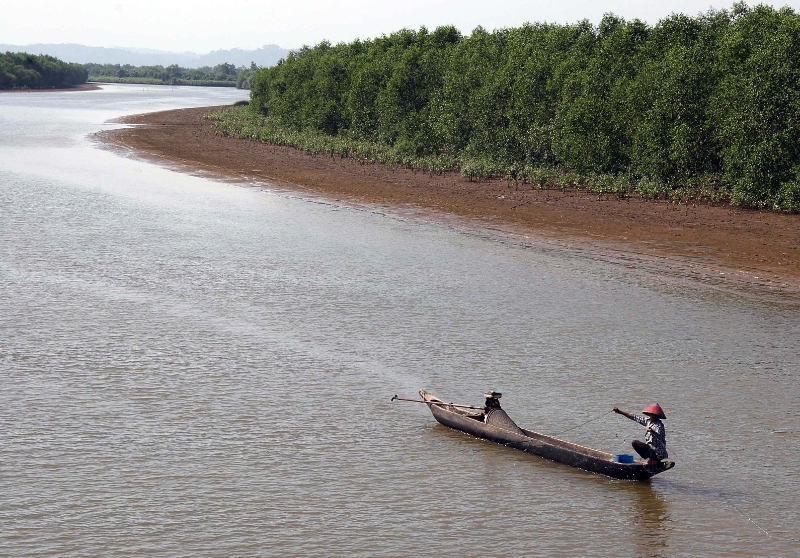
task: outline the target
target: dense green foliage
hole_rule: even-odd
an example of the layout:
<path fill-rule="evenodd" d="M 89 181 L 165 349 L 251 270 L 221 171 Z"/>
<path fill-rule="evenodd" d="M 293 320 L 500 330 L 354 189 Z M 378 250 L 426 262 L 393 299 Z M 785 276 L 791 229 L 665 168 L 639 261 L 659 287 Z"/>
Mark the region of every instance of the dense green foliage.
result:
<path fill-rule="evenodd" d="M 619 192 L 668 193 L 701 184 L 701 191 L 744 205 L 800 211 L 800 17 L 789 8 L 753 7 L 738 2 L 731 10 L 714 11 L 695 17 L 675 14 L 653 26 L 608 15 L 596 27 L 585 20 L 573 25 L 537 24 L 488 32 L 479 27 L 466 37 L 453 27 L 416 31 L 404 30 L 378 39 L 335 45 L 326 42 L 297 51 L 276 66 L 260 70 L 252 81 L 250 121 L 238 110 L 217 117 L 218 124 L 232 134 L 269 137 L 294 135 L 292 142 L 311 145 L 331 135 L 342 150 L 360 155 L 369 151 L 391 154 L 391 160 L 414 161 L 422 167 L 459 169 L 468 176 L 506 176 L 517 181 L 544 174 L 590 183 L 617 181 Z"/>
<path fill-rule="evenodd" d="M 139 66 L 112 64 L 88 64 L 84 65 L 89 74 L 89 80 L 94 81 L 116 83 L 131 83 L 157 85 L 181 85 L 220 86 L 233 87 L 237 85 L 238 74 L 245 68 L 238 69 L 232 64 L 225 63 L 212 67 L 190 68 L 183 68 L 177 65 L 164 66 Z"/>
<path fill-rule="evenodd" d="M 51 56 L 8 52 L 4 54 L 0 53 L 0 89 L 25 88 L 33 89 L 69 87 L 87 82 L 87 72 L 81 65 L 66 63 Z"/>
<path fill-rule="evenodd" d="M 414 170 L 435 173 L 459 169 L 464 176 L 478 180 L 493 177 L 502 177 L 518 185 L 522 183 L 541 189 L 579 188 L 603 195 L 614 195 L 623 199 L 635 193 L 646 199 L 662 198 L 674 201 L 703 200 L 715 203 L 727 201 L 730 197 L 728 189 L 722 188 L 714 176 L 689 177 L 679 184 L 671 184 L 642 177 L 636 178 L 627 175 L 589 172 L 580 173 L 560 168 L 537 166 L 507 166 L 484 159 L 441 153 L 425 155 L 414 155 L 403 149 L 380 142 L 354 139 L 345 135 L 330 135 L 313 129 L 297 130 L 284 124 L 273 116 L 263 116 L 251 110 L 240 101 L 231 107 L 205 115 L 213 122 L 216 130 L 224 135 L 297 148 L 311 155 L 354 158 L 364 162 L 403 166 Z"/>
<path fill-rule="evenodd" d="M 260 68 L 253 62 L 251 62 L 251 66 L 248 68 L 244 68 L 240 69 L 237 79 L 236 87 L 240 89 L 251 89 L 252 80 L 255 76 Z"/>

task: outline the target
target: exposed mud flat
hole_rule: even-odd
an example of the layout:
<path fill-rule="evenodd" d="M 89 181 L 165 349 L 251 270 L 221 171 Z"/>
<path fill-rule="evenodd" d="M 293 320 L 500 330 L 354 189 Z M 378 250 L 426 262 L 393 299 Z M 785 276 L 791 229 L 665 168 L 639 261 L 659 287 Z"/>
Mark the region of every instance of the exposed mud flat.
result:
<path fill-rule="evenodd" d="M 456 216 L 523 240 L 527 232 L 554 242 L 566 242 L 573 248 L 601 251 L 629 266 L 651 268 L 678 280 L 695 280 L 724 289 L 740 289 L 793 298 L 800 294 L 800 216 L 698 204 L 678 204 L 634 198 L 622 200 L 575 190 L 558 191 L 534 189 L 527 185 L 515 185 L 504 180 L 470 181 L 456 173 L 434 175 L 354 160 L 307 155 L 299 150 L 221 136 L 203 116 L 215 107 L 206 107 L 137 115 L 121 120 L 133 127 L 102 132 L 96 137 L 114 148 L 132 151 L 132 155 L 229 180 L 268 184 L 274 187 L 306 192 L 347 203 L 377 204 L 400 210 L 422 211 L 446 219 Z"/>

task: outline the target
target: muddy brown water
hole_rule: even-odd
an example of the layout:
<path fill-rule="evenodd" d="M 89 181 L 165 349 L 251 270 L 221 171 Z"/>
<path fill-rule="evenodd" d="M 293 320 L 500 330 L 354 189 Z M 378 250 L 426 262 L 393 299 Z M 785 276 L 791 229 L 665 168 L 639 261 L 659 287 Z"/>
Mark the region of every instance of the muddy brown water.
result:
<path fill-rule="evenodd" d="M 793 556 L 800 552 L 800 442 L 798 428 L 800 314 L 796 306 L 674 281 L 594 252 L 499 235 L 485 230 L 358 206 L 347 206 L 270 187 L 214 182 L 99 149 L 88 136 L 123 114 L 234 102 L 246 93 L 220 89 L 105 86 L 100 91 L 2 95 L 0 106 L 0 554 L 12 556 L 191 555 L 476 555 Z M 412 396 L 422 386 L 448 400 L 479 404 L 486 388 L 504 392 L 504 408 L 523 426 L 602 450 L 628 454 L 630 439 L 644 435 L 637 425 L 613 414 L 590 420 L 616 405 L 631 411 L 658 400 L 667 412 L 668 447 L 678 466 L 646 483 L 622 482 L 574 470 L 454 432 L 437 424 L 423 406 L 388 401 L 393 394 Z"/>

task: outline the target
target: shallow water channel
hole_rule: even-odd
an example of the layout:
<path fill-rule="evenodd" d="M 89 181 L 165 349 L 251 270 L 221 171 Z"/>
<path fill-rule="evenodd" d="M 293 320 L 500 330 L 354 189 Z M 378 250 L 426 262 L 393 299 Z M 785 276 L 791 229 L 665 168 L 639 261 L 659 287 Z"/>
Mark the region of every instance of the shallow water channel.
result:
<path fill-rule="evenodd" d="M 98 148 L 88 134 L 111 126 L 105 121 L 126 114 L 233 102 L 247 93 L 225 89 L 113 86 L 86 92 L 0 94 L 0 554 L 12 556 L 196 555 L 385 555 L 788 556 L 800 554 L 799 317 L 797 307 L 662 282 L 657 275 L 544 244 L 525 244 L 480 230 L 321 201 L 300 194 L 191 176 Z M 631 453 L 630 440 L 645 435 L 640 426 L 612 414 L 593 420 L 616 405 L 634 412 L 657 400 L 667 411 L 668 446 L 677 467 L 645 483 L 613 481 L 468 437 L 437 424 L 422 404 L 389 402 L 393 394 L 412 397 L 423 387 L 448 400 L 479 404 L 486 389 L 502 390 L 504 407 L 520 425 L 613 453 Z"/>

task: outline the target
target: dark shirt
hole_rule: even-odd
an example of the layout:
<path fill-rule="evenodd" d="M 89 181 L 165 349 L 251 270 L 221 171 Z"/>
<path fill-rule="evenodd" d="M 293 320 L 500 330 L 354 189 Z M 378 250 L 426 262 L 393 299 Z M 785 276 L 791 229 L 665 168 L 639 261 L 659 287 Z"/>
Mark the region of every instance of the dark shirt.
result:
<path fill-rule="evenodd" d="M 639 415 L 631 413 L 629 418 L 634 421 L 646 426 L 650 427 L 645 436 L 645 442 L 655 449 L 658 459 L 664 459 L 668 457 L 668 453 L 666 447 L 666 439 L 664 426 L 660 419 Z"/>

